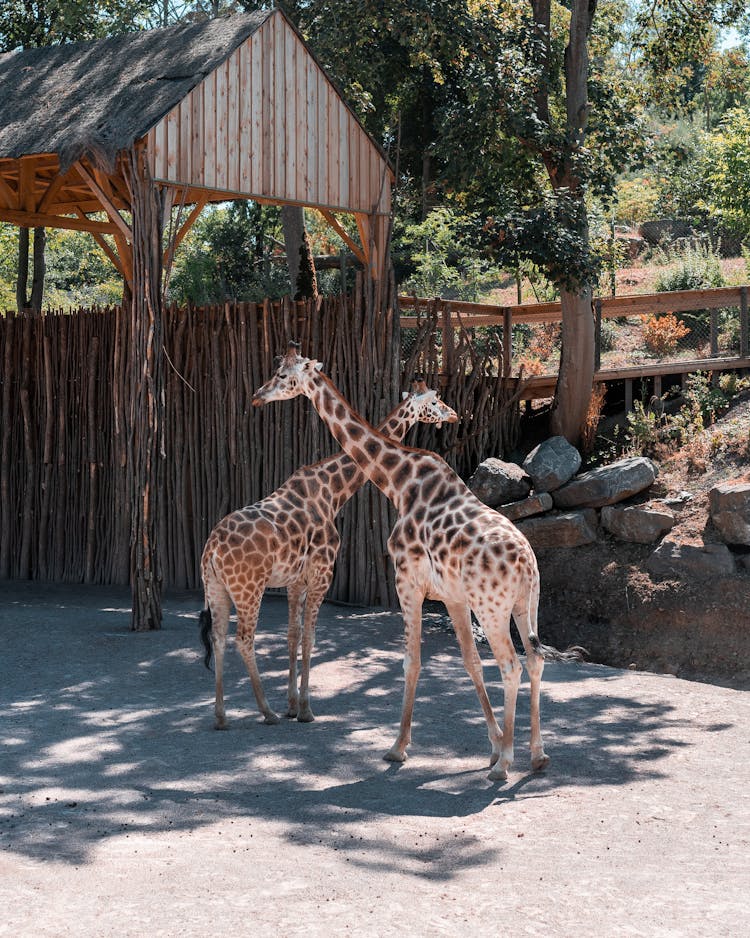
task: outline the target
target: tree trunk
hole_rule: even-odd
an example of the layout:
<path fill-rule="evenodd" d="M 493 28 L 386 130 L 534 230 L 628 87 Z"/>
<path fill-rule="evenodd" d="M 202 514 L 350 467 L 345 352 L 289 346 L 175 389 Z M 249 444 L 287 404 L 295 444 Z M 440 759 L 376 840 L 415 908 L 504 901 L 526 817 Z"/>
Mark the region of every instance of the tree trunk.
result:
<path fill-rule="evenodd" d="M 28 305 L 27 294 L 29 262 L 29 229 L 24 227 L 19 228 L 18 251 L 18 267 L 16 289 L 16 300 L 17 310 L 20 314 Z"/>
<path fill-rule="evenodd" d="M 160 526 L 162 479 L 164 468 L 164 403 L 165 383 L 163 361 L 162 280 L 162 210 L 157 191 L 151 179 L 143 150 L 132 149 L 127 164 L 127 178 L 131 199 L 133 231 L 133 285 L 130 309 L 133 364 L 130 380 L 130 399 L 128 403 L 127 482 L 131 516 L 130 553 L 130 576 L 132 596 L 131 628 L 135 630 L 158 629 L 161 623 L 162 566 L 158 541 Z"/>
<path fill-rule="evenodd" d="M 34 312 L 40 312 L 42 307 L 45 277 L 46 270 L 45 255 L 46 233 L 44 227 L 38 227 L 34 229 L 33 252 L 33 274 L 30 307 Z"/>
<path fill-rule="evenodd" d="M 304 222 L 304 209 L 300 206 L 282 206 L 281 214 L 290 283 L 290 294 L 295 299 L 303 299 L 317 296 L 317 285 L 314 262 Z"/>
<path fill-rule="evenodd" d="M 562 339 L 561 360 L 554 408 L 551 417 L 551 429 L 554 434 L 563 436 L 575 446 L 579 441 L 588 411 L 593 383 L 594 367 L 594 318 L 592 310 L 592 288 L 585 288 L 577 292 L 561 291 L 562 321 L 561 333 Z"/>

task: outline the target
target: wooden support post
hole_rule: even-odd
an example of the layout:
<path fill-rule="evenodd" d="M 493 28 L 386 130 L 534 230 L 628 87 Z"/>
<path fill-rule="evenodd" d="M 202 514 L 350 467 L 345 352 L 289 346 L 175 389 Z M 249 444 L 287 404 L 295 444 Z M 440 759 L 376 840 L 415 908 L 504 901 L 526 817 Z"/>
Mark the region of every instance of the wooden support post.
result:
<path fill-rule="evenodd" d="M 657 374 L 658 375 L 654 375 L 653 382 L 653 396 L 660 398 L 662 394 L 662 376 Z"/>
<path fill-rule="evenodd" d="M 740 348 L 739 352 L 741 358 L 750 356 L 750 339 L 748 321 L 748 300 L 747 287 L 742 286 L 740 290 Z"/>
<path fill-rule="evenodd" d="M 716 357 L 718 354 L 718 309 L 710 309 L 710 349 L 711 357 Z"/>
<path fill-rule="evenodd" d="M 629 379 L 625 379 L 625 410 L 626 414 L 632 412 L 633 408 L 633 379 L 627 378 Z"/>
<path fill-rule="evenodd" d="M 132 148 L 128 154 L 126 176 L 131 197 L 133 234 L 132 251 L 132 293 L 130 300 L 132 367 L 130 378 L 130 399 L 127 410 L 127 486 L 131 515 L 130 532 L 130 579 L 132 595 L 131 628 L 135 630 L 157 629 L 161 623 L 162 567 L 158 539 L 160 528 L 162 477 L 164 470 L 164 397 L 165 389 L 161 284 L 163 220 L 159 196 L 148 169 L 146 154 L 142 149 Z"/>
<path fill-rule="evenodd" d="M 503 312 L 503 352 L 502 373 L 504 377 L 510 376 L 512 368 L 512 313 L 509 308 L 505 308 Z"/>
<path fill-rule="evenodd" d="M 452 377 L 454 372 L 454 344 L 453 329 L 451 323 L 450 308 L 448 304 L 442 301 L 438 301 L 441 307 L 443 363 L 442 371 L 444 375 Z"/>
<path fill-rule="evenodd" d="M 597 371 L 601 368 L 601 336 L 602 314 L 602 306 L 601 299 L 597 298 L 594 305 L 595 317 L 595 359 L 594 370 Z"/>

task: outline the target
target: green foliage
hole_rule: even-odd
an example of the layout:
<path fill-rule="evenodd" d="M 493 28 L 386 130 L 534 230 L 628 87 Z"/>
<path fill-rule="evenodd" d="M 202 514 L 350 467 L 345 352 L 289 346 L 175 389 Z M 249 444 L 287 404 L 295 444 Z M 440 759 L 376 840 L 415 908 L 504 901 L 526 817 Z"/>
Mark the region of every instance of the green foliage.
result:
<path fill-rule="evenodd" d="M 477 300 L 482 292 L 497 280 L 499 272 L 477 253 L 472 241 L 473 234 L 480 225 L 479 219 L 474 215 L 460 216 L 448 206 L 433 209 L 422 223 L 406 226 L 398 248 L 409 255 L 413 265 L 413 270 L 404 286 L 407 291 L 423 296 L 438 296 Z"/>
<path fill-rule="evenodd" d="M 615 218 L 618 223 L 625 224 L 632 226 L 654 218 L 660 194 L 658 187 L 651 178 L 643 176 L 637 176 L 630 179 L 623 179 L 618 182 L 616 188 Z"/>
<path fill-rule="evenodd" d="M 145 26 L 154 4 L 152 0 L 98 0 L 94 2 L 82 2 L 78 0 L 5 0 L 0 6 L 0 49 L 4 51 L 52 45 L 67 42 L 99 38 L 133 30 Z"/>
<path fill-rule="evenodd" d="M 661 262 L 669 266 L 657 277 L 655 284 L 655 292 L 661 292 L 703 289 L 722 286 L 724 282 L 719 254 L 715 248 L 708 242 L 693 240 L 679 247 L 661 251 Z"/>
<path fill-rule="evenodd" d="M 283 259 L 279 213 L 278 209 L 243 201 L 237 201 L 204 211 L 176 254 L 168 295 L 171 300 L 201 305 L 223 302 L 227 300 L 256 301 L 266 297 L 277 298 L 289 292 L 288 272 Z"/>
<path fill-rule="evenodd" d="M 750 114 L 746 108 L 738 108 L 728 112 L 722 122 L 719 130 L 710 136 L 707 146 L 708 153 L 706 178 L 710 188 L 707 206 L 710 214 L 728 231 L 743 239 L 750 237 Z"/>

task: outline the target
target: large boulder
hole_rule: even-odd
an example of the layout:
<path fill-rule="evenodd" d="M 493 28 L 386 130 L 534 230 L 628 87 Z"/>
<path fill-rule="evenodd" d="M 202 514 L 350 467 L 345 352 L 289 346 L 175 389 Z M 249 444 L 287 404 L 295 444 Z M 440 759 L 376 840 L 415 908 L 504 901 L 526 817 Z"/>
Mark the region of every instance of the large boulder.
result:
<path fill-rule="evenodd" d="M 646 569 L 652 574 L 664 576 L 678 576 L 697 579 L 736 574 L 736 563 L 729 549 L 725 544 L 681 542 L 666 538 L 646 561 Z"/>
<path fill-rule="evenodd" d="M 541 492 L 541 493 L 530 495 L 528 498 L 497 507 L 497 511 L 510 520 L 514 522 L 523 518 L 541 514 L 551 509 L 553 504 L 552 497 L 549 493 Z"/>
<path fill-rule="evenodd" d="M 611 506 L 604 506 L 601 511 L 601 526 L 618 539 L 626 542 L 645 543 L 654 543 L 671 530 L 675 523 L 675 514 L 667 508 L 656 508 L 648 505 L 623 507 Z"/>
<path fill-rule="evenodd" d="M 709 491 L 709 507 L 711 519 L 724 541 L 730 544 L 750 546 L 750 482 L 743 480 L 734 480 L 718 484 Z"/>
<path fill-rule="evenodd" d="M 597 540 L 597 514 L 593 509 L 566 513 L 557 513 L 529 519 L 518 523 L 517 527 L 527 538 L 534 549 L 576 547 L 592 543 Z"/>
<path fill-rule="evenodd" d="M 494 507 L 526 498 L 531 489 L 531 480 L 520 466 L 491 457 L 483 461 L 477 468 L 467 483 L 471 491 L 484 503 L 490 507 Z"/>
<path fill-rule="evenodd" d="M 620 502 L 650 487 L 656 479 L 658 469 L 648 457 L 630 457 L 606 466 L 591 470 L 576 477 L 570 482 L 553 493 L 553 499 L 556 507 L 564 509 L 579 507 L 600 507 Z"/>
<path fill-rule="evenodd" d="M 559 488 L 571 479 L 579 470 L 582 462 L 580 453 L 563 436 L 554 436 L 541 443 L 530 452 L 524 461 L 523 468 L 532 480 L 534 492 L 551 492 Z"/>

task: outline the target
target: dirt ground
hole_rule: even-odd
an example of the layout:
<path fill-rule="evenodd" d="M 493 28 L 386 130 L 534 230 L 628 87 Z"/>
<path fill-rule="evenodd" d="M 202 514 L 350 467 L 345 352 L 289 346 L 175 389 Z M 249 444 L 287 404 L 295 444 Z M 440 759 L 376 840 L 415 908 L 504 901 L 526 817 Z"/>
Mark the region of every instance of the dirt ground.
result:
<path fill-rule="evenodd" d="M 750 931 L 749 695 L 729 688 L 592 664 L 547 665 L 543 694 L 543 727 L 552 764 L 543 775 L 528 771 L 528 685 L 520 689 L 515 765 L 507 784 L 487 781 L 487 735 L 476 698 L 453 639 L 427 616 L 411 758 L 399 768 L 380 758 L 393 741 L 401 707 L 401 619 L 391 612 L 323 606 L 312 681 L 315 724 L 260 725 L 241 660 L 231 648 L 227 666 L 228 732 L 212 730 L 213 677 L 202 667 L 196 621 L 199 595 L 169 596 L 161 632 L 130 634 L 127 590 L 3 582 L 0 587 L 2 754 L 0 782 L 0 936 L 195 936 L 250 933 L 254 936 L 532 934 L 563 936 L 737 936 Z M 285 699 L 285 601 L 267 596 L 257 646 L 270 700 L 280 709 Z M 488 686 L 496 707 L 502 702 L 497 672 L 483 647 Z"/>

